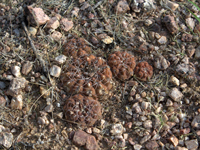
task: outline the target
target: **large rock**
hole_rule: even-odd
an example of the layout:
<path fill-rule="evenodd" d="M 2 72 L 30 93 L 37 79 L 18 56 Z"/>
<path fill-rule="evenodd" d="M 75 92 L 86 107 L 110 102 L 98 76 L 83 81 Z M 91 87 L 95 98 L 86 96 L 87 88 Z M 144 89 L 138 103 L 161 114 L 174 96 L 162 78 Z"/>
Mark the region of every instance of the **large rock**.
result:
<path fill-rule="evenodd" d="M 44 13 L 44 12 L 42 8 L 34 8 L 31 6 L 27 6 L 25 10 L 26 18 L 27 16 L 27 20 L 29 24 L 30 25 L 39 27 L 37 26 L 39 26 L 44 24 L 51 19 Z"/>

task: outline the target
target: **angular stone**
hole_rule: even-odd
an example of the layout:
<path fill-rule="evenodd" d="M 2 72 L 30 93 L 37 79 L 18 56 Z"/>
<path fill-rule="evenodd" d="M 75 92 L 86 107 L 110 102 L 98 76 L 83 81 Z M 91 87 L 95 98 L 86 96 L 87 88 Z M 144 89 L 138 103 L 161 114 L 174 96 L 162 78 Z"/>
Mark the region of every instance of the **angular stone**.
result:
<path fill-rule="evenodd" d="M 143 124 L 144 128 L 148 129 L 152 128 L 152 121 L 151 120 L 147 120 L 143 122 Z"/>
<path fill-rule="evenodd" d="M 54 31 L 51 35 L 51 36 L 55 41 L 59 42 L 62 37 L 62 34 L 60 32 L 56 31 Z"/>
<path fill-rule="evenodd" d="M 21 76 L 20 67 L 18 66 L 12 66 L 11 68 L 12 74 L 16 77 L 17 77 Z"/>
<path fill-rule="evenodd" d="M 60 22 L 61 28 L 61 29 L 67 32 L 68 31 L 73 27 L 73 22 L 68 20 L 67 18 L 63 18 L 63 20 L 62 18 Z"/>
<path fill-rule="evenodd" d="M 129 10 L 130 10 L 129 6 L 126 0 L 120 0 L 115 8 L 116 13 L 119 14 L 125 13 Z"/>
<path fill-rule="evenodd" d="M 182 33 L 182 38 L 180 39 L 184 42 L 191 42 L 192 41 L 193 35 L 184 33 L 183 35 Z"/>
<path fill-rule="evenodd" d="M 12 146 L 13 138 L 13 137 L 12 133 L 4 132 L 0 132 L 0 145 L 2 145 L 6 148 L 8 149 L 9 148 Z"/>
<path fill-rule="evenodd" d="M 55 77 L 59 77 L 61 72 L 61 68 L 59 66 L 53 65 L 50 69 L 50 75 L 54 76 Z"/>
<path fill-rule="evenodd" d="M 169 96 L 175 101 L 180 101 L 182 99 L 183 95 L 177 88 L 174 88 L 170 91 Z"/>
<path fill-rule="evenodd" d="M 192 140 L 186 141 L 185 142 L 186 147 L 190 150 L 197 150 L 199 145 L 197 139 Z"/>
<path fill-rule="evenodd" d="M 192 126 L 192 127 L 200 129 L 200 115 L 196 116 L 195 116 L 191 124 Z"/>
<path fill-rule="evenodd" d="M 151 137 L 151 135 L 147 135 L 145 136 L 140 140 L 140 144 L 143 144 L 148 141 Z"/>
<path fill-rule="evenodd" d="M 33 65 L 34 64 L 29 61 L 27 61 L 27 62 L 23 64 L 22 70 L 22 74 L 27 75 L 28 75 L 28 74 L 32 69 Z"/>
<path fill-rule="evenodd" d="M 178 138 L 173 135 L 170 137 L 169 136 L 169 140 L 174 146 L 175 148 L 177 146 L 179 142 Z"/>
<path fill-rule="evenodd" d="M 85 149 L 86 148 L 88 150 L 98 150 L 99 148 L 99 147 L 96 140 L 94 136 L 90 135 L 88 135 L 86 141 Z"/>
<path fill-rule="evenodd" d="M 12 79 L 10 83 L 9 90 L 8 88 L 7 94 L 13 96 L 19 95 L 28 83 L 28 82 L 25 78 L 21 77 L 17 77 L 17 78 Z"/>
<path fill-rule="evenodd" d="M 46 28 L 53 29 L 57 29 L 60 25 L 60 24 L 57 17 L 52 17 L 47 23 Z"/>
<path fill-rule="evenodd" d="M 55 60 L 56 61 L 61 64 L 63 64 L 66 60 L 67 57 L 64 55 L 60 55 L 56 57 Z"/>
<path fill-rule="evenodd" d="M 150 141 L 146 143 L 145 146 L 147 149 L 148 150 L 158 150 L 159 145 L 158 145 L 156 141 Z"/>
<path fill-rule="evenodd" d="M 13 109 L 17 109 L 21 110 L 23 105 L 23 99 L 22 95 L 17 95 L 17 96 L 12 98 L 11 103 L 11 108 Z"/>
<path fill-rule="evenodd" d="M 54 108 L 52 104 L 49 104 L 51 105 L 47 105 L 45 108 L 45 111 L 49 113 L 52 112 L 53 112 Z"/>
<path fill-rule="evenodd" d="M 180 5 L 176 3 L 168 0 L 166 5 L 172 10 L 175 11 L 179 6 Z"/>
<path fill-rule="evenodd" d="M 200 58 L 200 46 L 198 46 L 195 51 L 195 58 Z"/>
<path fill-rule="evenodd" d="M 34 26 L 38 26 L 37 27 L 44 24 L 49 20 L 51 19 L 44 13 L 43 9 L 39 8 L 34 8 L 31 6 L 27 6 L 26 10 L 25 8 L 25 14 L 26 12 L 27 19 L 30 25 Z"/>

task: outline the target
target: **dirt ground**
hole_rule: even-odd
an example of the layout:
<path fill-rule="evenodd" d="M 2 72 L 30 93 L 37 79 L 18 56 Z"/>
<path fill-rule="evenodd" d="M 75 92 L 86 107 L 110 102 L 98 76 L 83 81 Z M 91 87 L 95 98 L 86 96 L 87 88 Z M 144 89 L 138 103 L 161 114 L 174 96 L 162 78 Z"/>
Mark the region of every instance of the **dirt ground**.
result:
<path fill-rule="evenodd" d="M 200 6 L 200 2 L 195 0 L 191 2 L 184 0 L 87 0 L 0 0 L 0 149 L 50 149 L 75 150 L 88 149 L 117 150 L 121 149 L 134 150 L 199 150 L 200 137 L 200 77 L 199 73 L 200 47 L 199 43 L 200 27 L 198 20 L 200 16 L 200 11 L 196 6 Z M 88 139 L 83 143 L 84 137 Z M 80 100 L 82 96 L 84 100 Z"/>

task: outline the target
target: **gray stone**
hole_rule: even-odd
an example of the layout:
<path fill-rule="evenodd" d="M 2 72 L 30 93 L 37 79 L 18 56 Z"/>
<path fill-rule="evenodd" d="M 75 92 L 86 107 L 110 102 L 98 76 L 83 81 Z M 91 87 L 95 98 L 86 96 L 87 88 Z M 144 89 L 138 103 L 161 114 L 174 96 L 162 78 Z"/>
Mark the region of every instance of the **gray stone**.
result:
<path fill-rule="evenodd" d="M 6 88 L 6 84 L 4 82 L 0 81 L 0 89 L 5 89 Z"/>
<path fill-rule="evenodd" d="M 191 124 L 193 128 L 194 127 L 200 129 L 200 115 L 196 116 L 195 116 Z"/>
<path fill-rule="evenodd" d="M 200 58 L 200 46 L 198 46 L 195 51 L 195 58 Z"/>
<path fill-rule="evenodd" d="M 25 78 L 21 77 L 16 77 L 18 78 L 15 78 L 11 80 L 9 88 L 7 92 L 8 95 L 15 96 L 19 95 L 22 91 L 22 89 L 24 89 L 28 83 L 28 82 Z"/>
<path fill-rule="evenodd" d="M 9 148 L 12 146 L 13 138 L 13 137 L 12 133 L 4 132 L 0 132 L 0 145 L 2 145 L 8 149 Z"/>
<path fill-rule="evenodd" d="M 172 10 L 175 11 L 179 6 L 180 5 L 176 3 L 168 0 L 166 5 Z"/>
<path fill-rule="evenodd" d="M 177 88 L 174 88 L 170 91 L 169 96 L 175 101 L 180 101 L 182 99 L 183 95 Z"/>
<path fill-rule="evenodd" d="M 152 121 L 151 120 L 147 120 L 143 122 L 143 124 L 144 128 L 148 129 L 152 128 Z"/>
<path fill-rule="evenodd" d="M 147 135 L 145 136 L 140 140 L 140 144 L 143 144 L 148 141 L 151 137 L 151 135 Z"/>
<path fill-rule="evenodd" d="M 54 76 L 55 77 L 59 77 L 61 72 L 61 68 L 59 66 L 53 65 L 50 69 L 50 75 Z"/>
<path fill-rule="evenodd" d="M 56 57 L 55 60 L 56 61 L 61 64 L 63 64 L 66 60 L 67 57 L 64 55 L 60 55 Z"/>
<path fill-rule="evenodd" d="M 186 141 L 185 142 L 186 147 L 190 150 L 197 150 L 199 145 L 197 139 L 192 140 Z"/>
<path fill-rule="evenodd" d="M 52 104 L 50 104 L 46 106 L 44 110 L 49 113 L 52 112 L 53 112 L 54 108 Z"/>
<path fill-rule="evenodd" d="M 157 57 L 154 63 L 154 66 L 158 69 L 166 70 L 169 66 L 170 64 L 170 62 L 166 60 L 163 56 L 158 56 L 160 57 Z"/>
<path fill-rule="evenodd" d="M 159 146 L 156 141 L 150 141 L 146 143 L 145 146 L 147 149 L 148 150 L 157 150 Z"/>
<path fill-rule="evenodd" d="M 195 23 L 194 19 L 190 18 L 186 18 L 186 23 L 190 28 L 193 32 L 195 25 Z"/>

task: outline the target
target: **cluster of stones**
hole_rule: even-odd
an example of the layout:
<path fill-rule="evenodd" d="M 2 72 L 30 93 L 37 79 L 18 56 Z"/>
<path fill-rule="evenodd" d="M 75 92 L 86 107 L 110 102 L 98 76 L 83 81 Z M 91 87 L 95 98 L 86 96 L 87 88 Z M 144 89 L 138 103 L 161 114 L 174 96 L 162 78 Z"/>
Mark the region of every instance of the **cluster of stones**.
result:
<path fill-rule="evenodd" d="M 113 86 L 112 76 L 113 76 L 122 81 L 129 79 L 134 74 L 134 70 L 137 77 L 143 81 L 146 81 L 152 77 L 153 73 L 153 68 L 146 62 L 141 62 L 136 65 L 134 56 L 124 51 L 117 51 L 109 55 L 108 60 L 108 66 L 104 59 L 100 57 L 97 57 L 91 54 L 91 50 L 83 38 L 74 38 L 69 40 L 64 44 L 63 49 L 63 54 L 71 58 L 64 67 L 63 73 L 61 75 L 61 83 L 63 87 L 66 92 L 71 94 L 72 96 L 66 100 L 64 108 L 66 119 L 77 123 L 83 125 L 91 126 L 102 116 L 101 111 L 101 106 L 98 100 L 103 100 L 109 97 L 111 93 L 110 93 Z"/>

